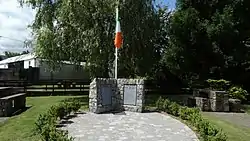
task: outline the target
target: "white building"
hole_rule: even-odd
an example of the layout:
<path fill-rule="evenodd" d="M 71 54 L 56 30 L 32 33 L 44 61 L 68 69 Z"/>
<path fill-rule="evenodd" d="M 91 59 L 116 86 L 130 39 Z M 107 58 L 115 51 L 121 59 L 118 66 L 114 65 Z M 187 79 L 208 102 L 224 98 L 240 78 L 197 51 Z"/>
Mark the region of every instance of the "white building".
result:
<path fill-rule="evenodd" d="M 81 65 L 77 70 L 74 64 L 67 61 L 63 61 L 63 65 L 62 65 L 60 70 L 57 70 L 52 73 L 49 68 L 45 61 L 42 62 L 40 58 L 36 57 L 34 54 L 30 53 L 28 54 L 22 55 L 13 57 L 0 61 L 0 69 L 8 69 L 12 68 L 23 69 L 29 69 L 30 67 L 35 68 L 39 68 L 39 77 L 40 81 L 42 79 L 88 79 L 89 77 L 88 73 L 85 71 L 84 66 L 85 63 L 81 63 Z"/>

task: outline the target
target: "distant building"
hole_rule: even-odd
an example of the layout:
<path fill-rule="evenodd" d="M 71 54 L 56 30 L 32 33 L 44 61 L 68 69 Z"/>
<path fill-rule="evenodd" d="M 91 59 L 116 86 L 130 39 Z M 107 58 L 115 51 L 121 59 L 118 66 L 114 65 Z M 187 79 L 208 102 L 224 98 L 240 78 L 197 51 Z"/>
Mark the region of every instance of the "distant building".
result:
<path fill-rule="evenodd" d="M 32 53 L 28 53 L 30 54 L 26 54 L 9 58 L 0 61 L 0 69 L 10 69 L 18 71 L 25 70 L 32 68 L 36 69 L 38 74 L 36 76 L 38 75 L 39 79 L 38 77 L 39 80 L 50 79 L 87 79 L 89 78 L 89 74 L 85 71 L 84 67 L 85 63 L 83 61 L 80 65 L 80 67 L 74 67 L 76 66 L 72 63 L 68 61 L 63 61 L 63 63 L 60 69 L 53 72 L 51 72 L 49 66 L 45 63 L 47 62 L 43 61 Z"/>
<path fill-rule="evenodd" d="M 3 55 L 0 55 L 0 61 L 6 59 L 7 57 Z"/>

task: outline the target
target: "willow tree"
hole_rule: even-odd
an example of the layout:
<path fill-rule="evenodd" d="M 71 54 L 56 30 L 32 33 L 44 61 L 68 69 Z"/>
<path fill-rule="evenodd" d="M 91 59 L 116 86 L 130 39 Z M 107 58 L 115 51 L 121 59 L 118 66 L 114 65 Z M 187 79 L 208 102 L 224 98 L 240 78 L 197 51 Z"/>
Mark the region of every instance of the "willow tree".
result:
<path fill-rule="evenodd" d="M 31 27 L 36 38 L 36 45 L 34 49 L 36 53 L 39 57 L 47 59 L 52 67 L 62 60 L 68 60 L 77 64 L 83 61 L 87 61 L 87 66 L 92 77 L 107 77 L 110 69 L 113 65 L 115 48 L 114 47 L 115 13 L 115 8 L 117 5 L 117 0 L 21 0 L 21 4 L 29 5 L 37 11 L 34 22 Z M 159 59 L 159 50 L 154 44 L 159 26 L 159 18 L 155 9 L 153 0 L 127 0 L 125 1 L 120 1 L 120 18 L 124 41 L 122 49 L 119 52 L 119 71 L 122 76 L 144 76 Z"/>

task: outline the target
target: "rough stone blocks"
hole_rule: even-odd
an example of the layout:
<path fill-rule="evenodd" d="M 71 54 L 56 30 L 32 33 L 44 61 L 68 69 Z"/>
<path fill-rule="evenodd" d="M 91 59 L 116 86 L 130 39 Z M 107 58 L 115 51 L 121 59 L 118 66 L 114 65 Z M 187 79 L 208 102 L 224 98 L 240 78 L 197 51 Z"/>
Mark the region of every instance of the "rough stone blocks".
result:
<path fill-rule="evenodd" d="M 92 81 L 90 85 L 89 98 L 89 108 L 90 112 L 97 113 L 101 113 L 113 111 L 120 111 L 125 110 L 135 112 L 142 112 L 144 103 L 144 80 L 142 79 L 124 79 L 102 78 L 97 78 Z"/>

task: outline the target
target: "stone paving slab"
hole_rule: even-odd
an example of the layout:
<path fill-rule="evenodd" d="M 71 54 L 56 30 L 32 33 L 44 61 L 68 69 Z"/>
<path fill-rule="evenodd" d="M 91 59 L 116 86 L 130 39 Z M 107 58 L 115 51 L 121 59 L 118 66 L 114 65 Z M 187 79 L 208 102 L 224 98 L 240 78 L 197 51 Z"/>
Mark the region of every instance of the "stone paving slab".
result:
<path fill-rule="evenodd" d="M 106 114 L 100 114 L 88 113 L 79 115 L 75 118 L 69 120 L 73 122 L 71 124 L 67 124 L 66 127 L 62 127 L 63 129 L 67 129 L 70 136 L 75 137 L 75 141 L 198 141 L 198 139 L 194 132 L 188 127 L 184 124 L 177 120 L 169 116 L 158 113 L 142 113 L 126 112 L 121 113 L 113 114 L 112 113 Z"/>

